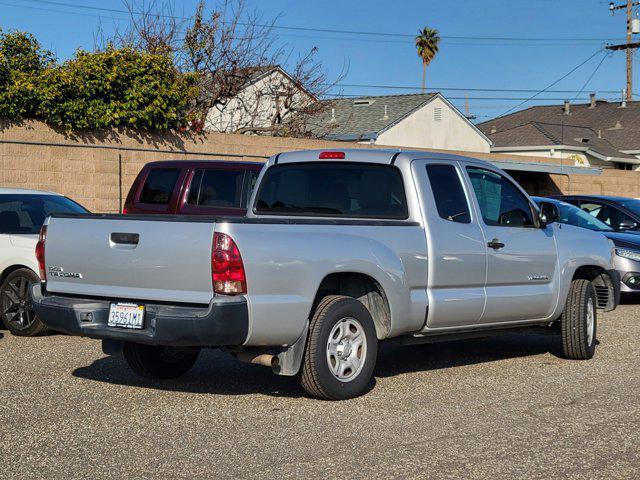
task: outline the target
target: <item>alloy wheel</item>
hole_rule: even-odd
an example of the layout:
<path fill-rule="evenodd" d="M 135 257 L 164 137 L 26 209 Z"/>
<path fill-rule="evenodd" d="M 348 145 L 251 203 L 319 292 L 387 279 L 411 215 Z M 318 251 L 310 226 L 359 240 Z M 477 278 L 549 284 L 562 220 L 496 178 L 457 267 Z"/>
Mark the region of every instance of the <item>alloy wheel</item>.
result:
<path fill-rule="evenodd" d="M 5 284 L 5 288 L 0 293 L 0 308 L 7 324 L 11 324 L 11 326 L 18 330 L 25 330 L 32 326 L 36 319 L 36 314 L 32 307 L 31 294 L 30 292 L 32 283 L 27 277 L 19 276 L 12 279 Z"/>

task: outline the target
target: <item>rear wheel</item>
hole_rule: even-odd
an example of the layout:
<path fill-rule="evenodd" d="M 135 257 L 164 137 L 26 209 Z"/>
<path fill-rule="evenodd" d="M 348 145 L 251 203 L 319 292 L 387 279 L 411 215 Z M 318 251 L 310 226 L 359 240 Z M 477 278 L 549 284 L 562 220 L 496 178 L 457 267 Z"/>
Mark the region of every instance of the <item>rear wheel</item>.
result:
<path fill-rule="evenodd" d="M 597 320 L 596 313 L 596 296 L 594 287 L 590 281 L 582 279 L 572 280 L 567 300 L 560 322 L 564 357 L 577 360 L 591 359 L 594 355 L 596 347 Z"/>
<path fill-rule="evenodd" d="M 311 395 L 321 399 L 338 400 L 352 398 L 364 393 L 371 381 L 377 357 L 377 338 L 373 320 L 368 310 L 358 300 L 344 296 L 328 296 L 321 300 L 316 309 L 310 323 L 309 336 L 305 352 L 301 376 L 301 385 Z"/>
<path fill-rule="evenodd" d="M 137 374 L 145 378 L 158 379 L 170 379 L 180 377 L 189 371 L 197 360 L 200 352 L 200 348 L 179 348 L 163 346 L 146 345 L 130 342 L 126 342 L 123 348 L 123 352 L 125 359 L 132 370 Z"/>
<path fill-rule="evenodd" d="M 20 336 L 35 336 L 46 332 L 50 330 L 40 320 L 33 309 L 32 305 L 31 290 L 32 285 L 39 282 L 39 277 L 31 270 L 26 268 L 22 268 L 10 273 L 0 287 L 0 316 L 6 327 L 13 335 Z"/>

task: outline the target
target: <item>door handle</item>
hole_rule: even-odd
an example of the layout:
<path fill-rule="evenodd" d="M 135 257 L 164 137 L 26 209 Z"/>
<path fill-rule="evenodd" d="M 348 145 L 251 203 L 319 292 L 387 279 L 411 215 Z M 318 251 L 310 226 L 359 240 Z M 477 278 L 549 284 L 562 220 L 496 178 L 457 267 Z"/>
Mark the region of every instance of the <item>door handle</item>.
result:
<path fill-rule="evenodd" d="M 506 245 L 505 244 L 501 242 L 496 238 L 493 239 L 493 240 L 487 243 L 487 246 L 495 250 L 497 250 L 502 248 Z"/>
<path fill-rule="evenodd" d="M 134 246 L 138 244 L 139 242 L 140 235 L 136 233 L 124 233 L 114 232 L 110 234 L 110 241 L 115 244 Z"/>

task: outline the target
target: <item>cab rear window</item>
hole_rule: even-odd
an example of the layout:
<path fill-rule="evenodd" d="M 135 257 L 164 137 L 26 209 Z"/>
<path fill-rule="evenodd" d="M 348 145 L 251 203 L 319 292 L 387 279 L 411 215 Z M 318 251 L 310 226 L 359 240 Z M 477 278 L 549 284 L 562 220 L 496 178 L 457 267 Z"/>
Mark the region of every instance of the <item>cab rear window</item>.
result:
<path fill-rule="evenodd" d="M 285 164 L 271 167 L 265 174 L 256 197 L 255 212 L 260 214 L 346 217 L 357 218 L 405 219 L 409 214 L 401 175 L 397 168 L 389 165 L 378 165 L 358 163 L 347 163 L 315 162 L 313 163 Z"/>
<path fill-rule="evenodd" d="M 139 201 L 141 203 L 159 205 L 167 205 L 169 202 L 179 176 L 180 170 L 176 168 L 159 168 L 150 171 L 146 178 L 140 194 Z"/>

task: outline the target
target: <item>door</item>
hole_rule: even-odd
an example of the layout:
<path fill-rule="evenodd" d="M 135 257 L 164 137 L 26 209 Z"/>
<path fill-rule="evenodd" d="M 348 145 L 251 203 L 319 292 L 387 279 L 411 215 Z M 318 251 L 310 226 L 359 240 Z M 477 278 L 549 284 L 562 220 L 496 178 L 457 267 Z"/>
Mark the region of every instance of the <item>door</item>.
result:
<path fill-rule="evenodd" d="M 478 220 L 471 210 L 468 193 L 465 188 L 459 162 L 448 161 L 436 162 L 417 160 L 412 163 L 413 174 L 420 197 L 427 241 L 428 262 L 427 291 L 429 302 L 426 329 L 472 325 L 478 321 L 482 314 L 485 302 L 484 284 L 487 264 L 487 254 L 483 235 Z"/>
<path fill-rule="evenodd" d="M 486 304 L 480 323 L 504 322 L 544 318 L 550 314 L 556 301 L 554 283 L 557 273 L 557 253 L 552 225 L 543 229 L 538 227 L 537 216 L 524 192 L 511 180 L 500 173 L 489 168 L 470 166 L 466 168 L 481 219 L 487 253 Z"/>

